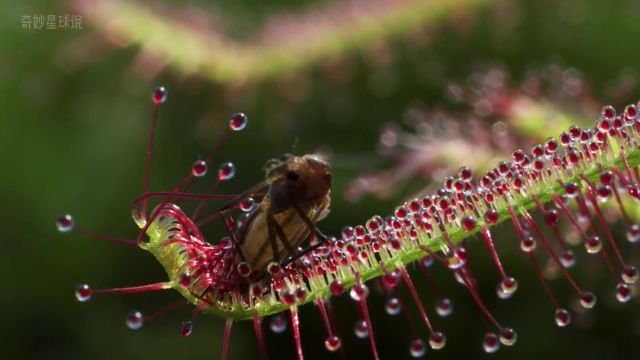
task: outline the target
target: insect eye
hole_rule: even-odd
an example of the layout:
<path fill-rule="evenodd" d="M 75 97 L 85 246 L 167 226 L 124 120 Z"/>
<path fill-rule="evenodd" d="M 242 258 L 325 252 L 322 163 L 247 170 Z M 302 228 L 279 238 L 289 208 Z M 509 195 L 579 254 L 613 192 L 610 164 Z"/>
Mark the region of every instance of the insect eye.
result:
<path fill-rule="evenodd" d="M 286 179 L 289 181 L 295 182 L 299 179 L 300 175 L 297 171 L 287 171 L 286 174 Z"/>

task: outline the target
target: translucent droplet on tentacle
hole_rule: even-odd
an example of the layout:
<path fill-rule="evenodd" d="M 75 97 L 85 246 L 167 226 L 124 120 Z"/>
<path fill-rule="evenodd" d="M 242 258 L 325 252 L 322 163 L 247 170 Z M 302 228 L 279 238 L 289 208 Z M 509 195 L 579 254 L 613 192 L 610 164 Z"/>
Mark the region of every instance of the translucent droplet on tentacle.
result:
<path fill-rule="evenodd" d="M 556 324 L 560 327 L 565 327 L 570 324 L 571 320 L 571 316 L 569 312 L 565 309 L 561 308 L 556 310 L 555 315 L 555 320 Z"/>
<path fill-rule="evenodd" d="M 208 167 L 205 161 L 201 160 L 198 160 L 193 163 L 192 168 L 192 175 L 196 177 L 202 177 L 206 175 L 208 168 Z"/>
<path fill-rule="evenodd" d="M 69 214 L 64 214 L 60 216 L 59 216 L 56 222 L 56 226 L 59 232 L 67 232 L 71 231 L 74 227 L 74 222 L 73 217 Z"/>
<path fill-rule="evenodd" d="M 398 298 L 394 297 L 392 297 L 387 300 L 385 305 L 385 309 L 388 314 L 392 316 L 398 315 L 401 311 L 401 304 Z"/>
<path fill-rule="evenodd" d="M 510 296 L 517 291 L 518 287 L 518 283 L 516 279 L 512 277 L 506 277 L 501 281 L 499 285 L 502 292 L 509 295 Z"/>
<path fill-rule="evenodd" d="M 627 265 L 626 265 L 623 270 L 621 276 L 623 281 L 627 284 L 633 284 L 638 281 L 639 275 L 638 270 L 635 266 Z"/>
<path fill-rule="evenodd" d="M 191 321 L 184 321 L 183 323 L 182 321 L 181 331 L 181 335 L 186 337 L 191 335 L 193 330 L 193 325 Z"/>
<path fill-rule="evenodd" d="M 631 224 L 633 225 L 630 225 L 626 233 L 626 237 L 629 242 L 634 243 L 640 241 L 640 226 L 636 224 Z"/>
<path fill-rule="evenodd" d="M 392 289 L 396 287 L 398 283 L 399 279 L 399 275 L 397 271 L 393 271 L 385 274 L 382 279 L 383 283 L 387 289 Z"/>
<path fill-rule="evenodd" d="M 344 291 L 344 287 L 340 281 L 339 280 L 335 280 L 331 282 L 330 286 L 330 290 L 332 295 L 337 296 L 341 295 Z"/>
<path fill-rule="evenodd" d="M 132 311 L 127 315 L 126 320 L 126 324 L 129 329 L 136 330 L 140 329 L 143 325 L 144 323 L 144 319 L 143 314 L 139 311 Z"/>
<path fill-rule="evenodd" d="M 607 105 L 603 107 L 601 111 L 601 116 L 606 119 L 611 120 L 616 117 L 616 112 L 614 108 L 611 105 Z"/>
<path fill-rule="evenodd" d="M 248 121 L 248 117 L 243 113 L 235 113 L 237 114 L 233 114 L 230 120 L 229 125 L 231 130 L 234 131 L 240 131 L 244 129 L 247 125 Z"/>
<path fill-rule="evenodd" d="M 433 257 L 429 255 L 425 255 L 420 261 L 421 261 L 422 266 L 426 267 L 430 267 L 433 263 L 434 261 Z"/>
<path fill-rule="evenodd" d="M 243 262 L 238 263 L 237 268 L 236 266 L 239 275 L 246 278 L 250 276 L 252 272 L 252 268 L 251 267 L 248 263 L 243 261 Z"/>
<path fill-rule="evenodd" d="M 597 193 L 597 197 L 600 202 L 605 202 L 610 199 L 612 194 L 610 186 L 606 185 L 602 185 L 600 186 L 599 186 L 596 192 Z"/>
<path fill-rule="evenodd" d="M 436 306 L 436 311 L 440 317 L 446 317 L 450 315 L 453 311 L 453 305 L 451 301 L 447 298 L 442 298 L 437 301 Z"/>
<path fill-rule="evenodd" d="M 537 244 L 534 238 L 530 236 L 528 236 L 521 239 L 520 244 L 521 249 L 523 252 L 527 252 L 527 253 L 532 251 L 535 250 Z"/>
<path fill-rule="evenodd" d="M 166 88 L 162 86 L 158 86 L 154 91 L 152 95 L 152 100 L 155 105 L 159 105 L 167 101 L 168 96 L 168 92 Z"/>
<path fill-rule="evenodd" d="M 369 335 L 367 326 L 365 321 L 363 320 L 357 320 L 354 326 L 354 333 L 358 338 L 363 339 L 367 338 Z"/>
<path fill-rule="evenodd" d="M 435 331 L 430 335 L 429 340 L 429 345 L 430 345 L 432 349 L 436 350 L 441 349 L 446 345 L 446 338 L 443 333 L 439 332 L 440 331 Z"/>
<path fill-rule="evenodd" d="M 511 346 L 514 345 L 517 340 L 517 334 L 513 329 L 509 328 L 505 328 L 501 331 L 500 336 L 500 341 L 503 345 L 507 346 Z"/>
<path fill-rule="evenodd" d="M 277 314 L 270 318 L 270 327 L 271 331 L 277 334 L 283 333 L 287 328 L 288 325 L 287 320 L 285 316 L 281 314 Z"/>
<path fill-rule="evenodd" d="M 341 339 L 337 336 L 334 335 L 327 338 L 324 343 L 328 351 L 334 352 L 341 348 Z"/>
<path fill-rule="evenodd" d="M 570 268 L 574 266 L 575 264 L 575 256 L 572 250 L 565 250 L 561 255 L 560 260 L 564 268 Z"/>
<path fill-rule="evenodd" d="M 583 307 L 589 309 L 594 307 L 597 301 L 596 297 L 593 293 L 589 292 L 584 292 L 580 297 L 580 302 Z"/>
<path fill-rule="evenodd" d="M 92 293 L 90 287 L 86 284 L 82 284 L 78 286 L 77 285 L 75 292 L 76 299 L 81 302 L 85 302 L 89 300 L 90 300 Z"/>
<path fill-rule="evenodd" d="M 244 212 L 250 212 L 255 208 L 256 204 L 255 200 L 251 197 L 247 197 L 242 200 L 239 205 L 240 210 Z"/>
<path fill-rule="evenodd" d="M 627 284 L 621 283 L 616 286 L 616 298 L 619 302 L 624 303 L 628 302 L 631 298 L 632 293 L 630 288 Z"/>
<path fill-rule="evenodd" d="M 236 170 L 234 164 L 230 162 L 226 162 L 222 164 L 221 164 L 218 170 L 218 177 L 220 181 L 226 181 L 231 179 L 235 176 Z"/>
<path fill-rule="evenodd" d="M 463 266 L 466 262 L 467 258 L 466 250 L 462 247 L 458 247 L 452 251 L 448 254 L 446 260 L 446 264 L 448 268 L 454 270 L 458 269 Z"/>
<path fill-rule="evenodd" d="M 360 301 L 366 299 L 367 296 L 369 291 L 367 286 L 364 284 L 357 284 L 351 288 L 349 293 L 352 299 L 356 301 Z"/>
<path fill-rule="evenodd" d="M 491 332 L 487 332 L 484 337 L 483 342 L 483 348 L 485 352 L 490 353 L 494 353 L 498 351 L 500 347 L 500 341 L 496 333 Z"/>
<path fill-rule="evenodd" d="M 594 236 L 589 237 L 585 243 L 585 247 L 586 251 L 590 254 L 596 254 L 600 252 L 602 248 L 602 242 L 598 236 L 594 235 Z"/>
<path fill-rule="evenodd" d="M 410 351 L 410 355 L 415 358 L 419 358 L 424 356 L 426 353 L 426 349 L 427 351 L 426 345 L 423 340 L 419 339 L 413 339 L 411 343 L 409 349 Z"/>

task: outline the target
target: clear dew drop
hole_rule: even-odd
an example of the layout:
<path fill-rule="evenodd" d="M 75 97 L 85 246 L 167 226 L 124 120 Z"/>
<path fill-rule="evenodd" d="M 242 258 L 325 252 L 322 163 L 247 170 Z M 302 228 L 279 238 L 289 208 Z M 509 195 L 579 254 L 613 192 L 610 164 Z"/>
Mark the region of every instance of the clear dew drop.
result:
<path fill-rule="evenodd" d="M 446 338 L 443 333 L 442 333 L 438 331 L 435 331 L 430 335 L 429 340 L 429 344 L 431 348 L 435 350 L 442 349 L 446 344 Z"/>
<path fill-rule="evenodd" d="M 486 353 L 494 353 L 498 351 L 500 347 L 500 341 L 497 334 L 493 332 L 487 332 L 484 337 L 483 342 L 483 348 Z"/>
<path fill-rule="evenodd" d="M 350 241 L 354 240 L 355 236 L 354 235 L 354 230 L 352 226 L 344 226 L 341 231 L 342 239 L 347 242 Z"/>
<path fill-rule="evenodd" d="M 281 314 L 277 314 L 270 318 L 270 327 L 271 331 L 277 334 L 281 334 L 282 333 L 287 329 L 288 325 L 287 320 L 285 316 Z"/>
<path fill-rule="evenodd" d="M 236 267 L 239 275 L 245 278 L 250 276 L 252 272 L 252 268 L 251 267 L 248 263 L 243 261 L 243 262 L 238 263 Z"/>
<path fill-rule="evenodd" d="M 597 198 L 599 202 L 603 203 L 609 200 L 610 199 L 612 194 L 611 189 L 608 185 L 600 185 L 596 191 L 597 195 Z"/>
<path fill-rule="evenodd" d="M 526 253 L 531 252 L 536 249 L 537 244 L 534 238 L 530 236 L 521 239 L 520 244 L 521 250 Z"/>
<path fill-rule="evenodd" d="M 399 276 L 398 272 L 394 271 L 387 273 L 383 276 L 382 281 L 384 285 L 387 289 L 392 289 L 396 287 L 399 281 L 400 276 Z"/>
<path fill-rule="evenodd" d="M 589 217 L 581 213 L 578 213 L 576 218 L 578 223 L 584 225 L 589 223 L 590 219 Z"/>
<path fill-rule="evenodd" d="M 242 200 L 239 205 L 240 210 L 246 213 L 246 212 L 250 212 L 255 208 L 256 204 L 255 200 L 251 197 L 247 197 Z"/>
<path fill-rule="evenodd" d="M 363 320 L 357 320 L 354 326 L 354 333 L 358 338 L 363 339 L 367 338 L 369 335 L 367 326 L 365 321 Z"/>
<path fill-rule="evenodd" d="M 75 291 L 75 295 L 76 299 L 80 302 L 85 302 L 91 299 L 92 292 L 88 284 L 82 284 L 78 286 L 77 286 Z"/>
<path fill-rule="evenodd" d="M 159 105 L 166 102 L 168 97 L 168 93 L 167 89 L 163 86 L 158 86 L 154 91 L 152 94 L 152 100 L 155 105 Z"/>
<path fill-rule="evenodd" d="M 596 235 L 589 237 L 585 243 L 585 247 L 586 251 L 590 254 L 596 254 L 600 252 L 602 248 L 602 242 L 600 238 Z"/>
<path fill-rule="evenodd" d="M 334 352 L 340 349 L 342 342 L 341 344 L 341 339 L 337 336 L 334 335 L 327 338 L 324 343 L 328 351 Z"/>
<path fill-rule="evenodd" d="M 307 296 L 307 291 L 305 287 L 303 286 L 299 287 L 293 292 L 297 301 L 301 302 L 305 300 Z"/>
<path fill-rule="evenodd" d="M 458 248 L 448 254 L 446 260 L 446 264 L 449 269 L 456 270 L 462 267 L 466 262 L 466 251 L 462 248 Z"/>
<path fill-rule="evenodd" d="M 181 331 L 181 335 L 185 337 L 187 337 L 191 335 L 193 331 L 193 323 L 190 321 L 184 321 L 182 322 Z"/>
<path fill-rule="evenodd" d="M 126 320 L 126 324 L 129 329 L 136 330 L 140 329 L 144 324 L 144 319 L 143 314 L 139 311 L 132 311 L 127 315 Z"/>
<path fill-rule="evenodd" d="M 59 231 L 64 233 L 67 232 L 71 231 L 74 227 L 74 222 L 73 217 L 69 214 L 64 214 L 60 216 L 59 216 L 56 222 L 56 226 L 58 230 Z"/>
<path fill-rule="evenodd" d="M 221 181 L 227 181 L 231 179 L 235 176 L 236 172 L 236 169 L 234 164 L 230 162 L 226 162 L 222 164 L 221 164 L 218 170 L 218 179 Z"/>
<path fill-rule="evenodd" d="M 627 265 L 626 265 L 623 270 L 621 277 L 625 284 L 633 284 L 637 282 L 639 277 L 639 273 L 637 268 L 635 266 Z"/>
<path fill-rule="evenodd" d="M 628 302 L 631 299 L 632 295 L 629 285 L 622 283 L 621 283 L 616 286 L 616 298 L 619 302 L 624 303 Z"/>
<path fill-rule="evenodd" d="M 572 250 L 566 250 L 561 254 L 560 261 L 565 268 L 570 268 L 574 266 L 576 261 L 575 256 Z"/>
<path fill-rule="evenodd" d="M 351 298 L 355 301 L 361 301 L 365 299 L 368 295 L 369 291 L 367 286 L 364 284 L 357 284 L 350 289 L 349 293 Z"/>
<path fill-rule="evenodd" d="M 337 296 L 341 295 L 344 291 L 344 287 L 342 283 L 338 280 L 334 280 L 330 285 L 330 289 L 331 293 L 333 296 Z"/>
<path fill-rule="evenodd" d="M 398 298 L 394 297 L 392 297 L 387 300 L 385 306 L 386 313 L 392 316 L 398 315 L 401 311 L 401 304 Z"/>
<path fill-rule="evenodd" d="M 636 119 L 638 115 L 638 107 L 634 104 L 630 104 L 625 107 L 625 114 L 627 118 L 632 119 Z"/>
<path fill-rule="evenodd" d="M 424 341 L 420 339 L 415 339 L 411 341 L 409 348 L 410 355 L 414 358 L 417 358 L 424 357 L 427 349 Z"/>
<path fill-rule="evenodd" d="M 503 345 L 508 346 L 510 346 L 514 345 L 517 340 L 517 333 L 511 328 L 505 328 L 501 331 L 500 336 L 500 341 Z"/>
<path fill-rule="evenodd" d="M 428 268 L 429 267 L 432 265 L 433 265 L 434 259 L 432 256 L 428 255 L 426 255 L 420 260 L 422 265 L 423 266 Z"/>
<path fill-rule="evenodd" d="M 555 321 L 558 327 L 565 327 L 569 325 L 571 321 L 571 315 L 566 309 L 560 308 L 555 311 Z"/>
<path fill-rule="evenodd" d="M 201 160 L 196 160 L 192 165 L 192 175 L 196 177 L 202 177 L 206 175 L 208 168 L 207 164 L 205 161 Z"/>
<path fill-rule="evenodd" d="M 442 317 L 446 317 L 452 314 L 453 310 L 453 305 L 449 298 L 439 298 L 436 304 L 436 311 L 438 315 Z"/>
<path fill-rule="evenodd" d="M 614 108 L 610 105 L 607 105 L 602 108 L 601 113 L 602 118 L 609 119 L 607 120 L 611 120 L 616 117 L 616 112 Z"/>
<path fill-rule="evenodd" d="M 580 297 L 580 302 L 583 307 L 589 309 L 594 307 L 596 303 L 597 299 L 595 295 L 593 293 L 589 292 L 584 292 Z"/>
<path fill-rule="evenodd" d="M 236 113 L 232 115 L 229 124 L 231 130 L 234 131 L 240 131 L 244 129 L 247 125 L 248 123 L 248 118 L 245 114 L 240 112 L 241 113 Z"/>
<path fill-rule="evenodd" d="M 511 293 L 505 292 L 500 284 L 498 284 L 496 288 L 496 295 L 497 295 L 499 299 L 505 300 L 511 298 L 513 293 Z"/>
<path fill-rule="evenodd" d="M 516 279 L 512 277 L 506 277 L 501 281 L 499 285 L 501 290 L 504 294 L 508 294 L 509 297 L 518 290 L 518 283 Z"/>
<path fill-rule="evenodd" d="M 464 263 L 459 257 L 454 254 L 449 256 L 446 259 L 446 264 L 448 268 L 454 270 L 458 269 L 464 265 Z"/>
<path fill-rule="evenodd" d="M 191 275 L 190 277 L 187 273 L 183 273 L 180 275 L 179 282 L 180 286 L 181 286 L 184 288 L 188 288 L 191 284 Z"/>
<path fill-rule="evenodd" d="M 279 263 L 273 261 L 269 263 L 267 267 L 267 271 L 272 275 L 277 275 L 281 273 L 283 271 L 282 268 Z"/>
<path fill-rule="evenodd" d="M 626 237 L 629 242 L 634 243 L 640 241 L 640 226 L 637 224 L 633 224 L 631 225 L 630 225 L 626 233 Z"/>
<path fill-rule="evenodd" d="M 287 306 L 291 306 L 295 303 L 296 299 L 295 295 L 293 292 L 287 291 L 282 291 L 279 293 L 280 301 L 281 303 Z"/>

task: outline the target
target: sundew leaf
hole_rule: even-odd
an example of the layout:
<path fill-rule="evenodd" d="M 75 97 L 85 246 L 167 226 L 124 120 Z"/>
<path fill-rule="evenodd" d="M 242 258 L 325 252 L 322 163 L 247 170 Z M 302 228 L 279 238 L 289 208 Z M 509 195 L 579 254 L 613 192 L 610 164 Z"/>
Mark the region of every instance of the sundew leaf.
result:
<path fill-rule="evenodd" d="M 273 19 L 288 19 L 276 22 L 281 29 L 263 29 L 254 35 L 255 40 L 241 41 L 232 39 L 223 33 L 197 28 L 186 22 L 133 2 L 117 1 L 92 1 L 76 0 L 75 5 L 90 21 L 99 30 L 122 46 L 137 45 L 147 54 L 155 56 L 160 63 L 167 64 L 185 74 L 197 75 L 214 81 L 238 83 L 282 76 L 323 60 L 328 60 L 357 49 L 361 49 L 376 41 L 408 32 L 418 25 L 422 26 L 445 21 L 461 9 L 473 9 L 492 2 L 492 0 L 413 0 L 391 1 L 380 0 L 335 2 L 318 9 L 288 15 L 272 14 Z"/>

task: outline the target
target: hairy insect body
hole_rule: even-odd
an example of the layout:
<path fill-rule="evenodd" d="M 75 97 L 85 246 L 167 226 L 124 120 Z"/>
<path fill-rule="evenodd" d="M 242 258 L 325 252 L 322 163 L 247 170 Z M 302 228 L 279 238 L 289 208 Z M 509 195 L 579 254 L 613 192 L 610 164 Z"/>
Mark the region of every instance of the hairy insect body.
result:
<path fill-rule="evenodd" d="M 271 261 L 281 262 L 297 254 L 297 248 L 313 233 L 321 235 L 314 224 L 328 215 L 331 200 L 330 191 L 332 179 L 330 165 L 325 161 L 314 155 L 295 156 L 291 155 L 283 155 L 282 157 L 269 161 L 266 166 L 268 191 L 257 208 L 249 216 L 238 230 L 236 237 L 239 244 L 239 257 L 250 265 L 254 272 L 263 271 Z"/>

